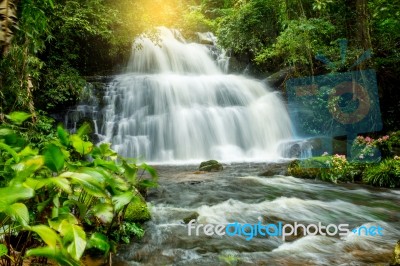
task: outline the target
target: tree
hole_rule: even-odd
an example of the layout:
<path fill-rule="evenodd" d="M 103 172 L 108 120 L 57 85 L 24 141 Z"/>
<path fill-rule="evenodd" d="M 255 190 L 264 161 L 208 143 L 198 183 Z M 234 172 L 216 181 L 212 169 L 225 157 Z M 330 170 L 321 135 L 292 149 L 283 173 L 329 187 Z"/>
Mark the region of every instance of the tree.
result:
<path fill-rule="evenodd" d="M 5 54 L 9 51 L 12 39 L 14 35 L 14 29 L 17 23 L 17 0 L 0 0 L 0 49 L 0 57 Z"/>

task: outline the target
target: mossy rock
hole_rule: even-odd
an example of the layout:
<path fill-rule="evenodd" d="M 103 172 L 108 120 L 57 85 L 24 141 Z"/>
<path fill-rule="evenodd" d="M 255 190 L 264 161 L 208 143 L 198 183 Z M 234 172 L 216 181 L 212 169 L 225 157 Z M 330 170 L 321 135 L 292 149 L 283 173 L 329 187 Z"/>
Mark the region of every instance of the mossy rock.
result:
<path fill-rule="evenodd" d="M 288 167 L 288 175 L 289 175 L 300 178 L 310 179 L 314 179 L 320 176 L 321 172 L 321 170 L 320 168 L 308 167 L 301 165 L 300 161 L 296 160 L 292 162 L 291 162 Z"/>
<path fill-rule="evenodd" d="M 141 200 L 131 202 L 128 206 L 125 213 L 125 221 L 132 222 L 143 222 L 147 221 L 151 219 L 151 215 L 147 205 L 145 201 Z"/>
<path fill-rule="evenodd" d="M 208 161 L 203 162 L 200 164 L 199 171 L 215 172 L 224 170 L 222 164 L 215 160 L 210 160 Z"/>
<path fill-rule="evenodd" d="M 187 224 L 192 220 L 197 220 L 197 219 L 199 216 L 200 215 L 196 212 L 191 213 L 189 216 L 188 216 L 183 219 L 184 223 Z"/>
<path fill-rule="evenodd" d="M 390 262 L 390 266 L 400 266 L 400 240 L 399 240 L 396 245 L 393 252 L 393 256 L 391 261 Z"/>

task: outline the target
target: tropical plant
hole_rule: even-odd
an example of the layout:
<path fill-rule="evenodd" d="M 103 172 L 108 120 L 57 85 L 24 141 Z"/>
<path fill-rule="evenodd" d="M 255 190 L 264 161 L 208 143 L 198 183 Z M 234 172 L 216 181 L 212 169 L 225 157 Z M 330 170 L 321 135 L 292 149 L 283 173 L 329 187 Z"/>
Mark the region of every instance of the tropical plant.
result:
<path fill-rule="evenodd" d="M 366 168 L 363 174 L 363 182 L 371 185 L 384 187 L 388 187 L 393 188 L 400 187 L 400 158 L 396 156 L 394 159 L 386 159 L 378 164 L 371 165 Z"/>
<path fill-rule="evenodd" d="M 133 235 L 142 236 L 144 232 L 136 225 L 129 226 L 123 223 L 128 206 L 133 202 L 144 201 L 137 188 L 156 187 L 157 176 L 154 170 L 146 164 L 137 165 L 130 160 L 121 157 L 110 148 L 110 144 L 103 143 L 97 147 L 87 140 L 90 127 L 85 124 L 76 133 L 71 135 L 61 127 L 57 128 L 56 137 L 47 140 L 36 148 L 18 134 L 17 128 L 22 126 L 31 115 L 19 111 L 6 116 L 12 125 L 3 125 L 0 129 L 0 166 L 1 178 L 0 199 L 1 232 L 3 244 L 7 251 L 2 257 L 3 265 L 22 265 L 22 259 L 25 255 L 49 258 L 63 265 L 78 265 L 85 249 L 97 248 L 107 254 L 113 250 L 113 233 L 117 232 L 124 237 L 124 241 Z M 150 175 L 143 175 L 144 171 Z"/>

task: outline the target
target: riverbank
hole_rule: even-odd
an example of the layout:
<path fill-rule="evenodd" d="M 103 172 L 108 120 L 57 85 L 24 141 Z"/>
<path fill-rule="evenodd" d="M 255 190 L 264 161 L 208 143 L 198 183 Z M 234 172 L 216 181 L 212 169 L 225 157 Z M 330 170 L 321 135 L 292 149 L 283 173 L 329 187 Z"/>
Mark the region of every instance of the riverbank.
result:
<path fill-rule="evenodd" d="M 257 176 L 266 170 L 266 164 L 258 163 L 224 165 L 224 171 L 208 173 L 198 172 L 198 166 L 155 166 L 159 174 L 159 188 L 150 192 L 148 199 L 153 219 L 145 224 L 146 233 L 143 239 L 131 245 L 122 247 L 112 262 L 116 265 L 246 265 L 252 264 L 263 265 L 337 265 L 345 263 L 354 263 L 358 265 L 370 265 L 374 263 L 389 263 L 395 242 L 400 238 L 400 191 L 353 184 L 332 184 L 315 180 L 308 180 L 279 175 L 265 177 Z M 281 222 L 285 224 L 304 223 L 340 224 L 347 223 L 351 229 L 362 226 L 379 225 L 384 228 L 384 235 L 376 237 L 350 234 L 343 236 L 293 236 L 284 241 L 278 237 L 266 237 L 258 236 L 247 242 L 243 236 L 208 236 L 201 233 L 197 236 L 188 236 L 188 228 L 183 219 L 194 213 L 198 213 L 197 224 L 256 223 L 260 221 L 264 224 Z"/>

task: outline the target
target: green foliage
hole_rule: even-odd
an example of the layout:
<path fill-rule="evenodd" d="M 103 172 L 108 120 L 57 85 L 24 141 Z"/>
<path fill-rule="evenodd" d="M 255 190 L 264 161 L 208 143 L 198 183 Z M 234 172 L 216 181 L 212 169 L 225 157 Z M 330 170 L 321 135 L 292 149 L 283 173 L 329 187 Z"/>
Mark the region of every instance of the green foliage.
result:
<path fill-rule="evenodd" d="M 334 183 L 345 182 L 354 182 L 355 176 L 360 175 L 360 166 L 354 164 L 352 165 L 348 162 L 345 156 L 336 154 L 337 155 L 330 156 L 326 155 L 307 159 L 300 161 L 296 160 L 291 163 L 288 168 L 288 173 L 293 176 L 302 178 L 319 179 L 325 181 Z"/>
<path fill-rule="evenodd" d="M 399 157 L 395 159 L 386 159 L 379 163 L 380 164 L 371 165 L 367 167 L 363 174 L 363 182 L 376 186 L 387 187 L 393 188 L 400 187 L 400 162 Z"/>
<path fill-rule="evenodd" d="M 249 52 L 255 54 L 267 45 L 271 44 L 275 39 L 278 33 L 279 25 L 277 18 L 276 2 L 274 1 L 254 0 L 233 9 L 228 13 L 223 16 L 219 24 L 219 28 L 217 34 L 219 40 L 219 44 L 226 48 L 230 48 L 235 52 Z"/>
<path fill-rule="evenodd" d="M 312 66 L 314 59 L 318 52 L 323 51 L 327 55 L 326 51 L 330 50 L 330 41 L 335 39 L 335 28 L 333 24 L 327 20 L 311 18 L 313 19 L 302 19 L 289 21 L 286 27 L 277 38 L 275 43 L 263 50 L 257 55 L 255 60 L 259 63 L 276 58 L 283 59 L 285 65 L 298 66 L 296 67 Z"/>
<path fill-rule="evenodd" d="M 35 233 L 29 237 L 36 236 L 35 246 L 43 242 L 45 246 L 31 249 L 28 245 L 19 253 L 6 258 L 13 261 L 21 260 L 23 256 L 40 256 L 52 259 L 62 265 L 78 265 L 85 249 L 96 248 L 106 253 L 110 252 L 113 245 L 108 238 L 116 234 L 120 237 L 114 240 L 127 242 L 133 235 L 140 237 L 145 232 L 133 223 L 139 221 L 130 219 L 130 224 L 124 223 L 125 211 L 132 202 L 141 201 L 142 197 L 136 187 L 152 187 L 156 185 L 157 176 L 154 170 L 145 164 L 137 165 L 121 157 L 106 144 L 101 144 L 98 148 L 86 140 L 86 134 L 90 132 L 87 125 L 83 125 L 75 134 L 70 134 L 60 127 L 57 128 L 57 136 L 47 140 L 36 149 L 32 149 L 28 141 L 16 141 L 22 136 L 18 134 L 24 124 L 24 119 L 31 117 L 24 113 L 13 113 L 8 116 L 11 123 L 0 126 L 0 148 L 2 152 L 0 159 L 0 171 L 3 179 L 0 191 L 0 214 L 3 218 L 0 226 L 12 228 L 1 233 L 4 237 L 2 241 L 9 251 L 13 249 L 13 243 L 8 241 L 10 233 L 23 238 L 25 229 Z M 90 239 L 85 231 L 90 232 Z M 142 173 L 149 172 L 148 176 Z"/>
<path fill-rule="evenodd" d="M 79 98 L 79 96 L 86 83 L 77 70 L 67 65 L 58 66 L 53 63 L 50 67 L 46 67 L 42 73 L 44 81 L 36 91 L 34 92 L 36 104 L 46 110 L 54 110 L 56 107 L 65 105 L 68 106 L 75 104 Z"/>

